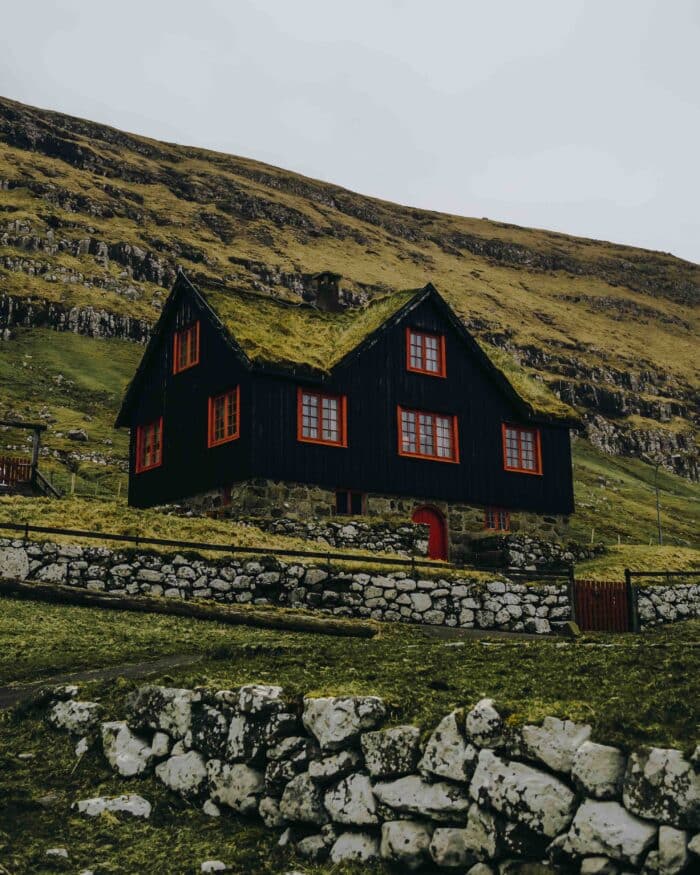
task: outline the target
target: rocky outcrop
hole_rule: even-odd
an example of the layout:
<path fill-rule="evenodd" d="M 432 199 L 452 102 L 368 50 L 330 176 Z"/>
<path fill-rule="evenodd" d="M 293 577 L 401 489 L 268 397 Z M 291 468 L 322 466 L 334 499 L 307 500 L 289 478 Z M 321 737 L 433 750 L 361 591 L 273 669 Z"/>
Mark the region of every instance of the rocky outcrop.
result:
<path fill-rule="evenodd" d="M 654 748 L 630 753 L 591 741 L 591 727 L 549 716 L 542 725 L 519 727 L 502 719 L 493 701 L 484 699 L 469 711 L 459 709 L 446 716 L 419 747 L 419 727 L 380 728 L 387 707 L 373 696 L 288 698 L 279 687 L 250 685 L 236 690 L 186 690 L 148 686 L 137 692 L 130 707 L 132 720 L 101 724 L 102 747 L 108 762 L 119 774 L 139 776 L 153 772 L 163 784 L 211 816 L 222 818 L 218 826 L 227 830 L 226 816 L 259 816 L 267 828 L 282 831 L 280 843 L 311 864 L 386 861 L 401 871 L 467 872 L 472 875 L 526 871 L 604 875 L 641 872 L 645 875 L 689 875 L 698 859 L 700 776 L 679 750 Z M 78 801 L 77 810 L 90 816 L 106 811 L 148 817 L 151 804 L 140 796 L 112 797 Z M 257 747 L 233 760 L 227 754 L 212 756 L 199 742 L 228 734 L 236 722 L 235 734 L 258 739 Z M 174 702 L 188 702 L 192 727 L 201 727 L 197 735 L 172 717 Z M 136 772 L 115 754 L 118 746 L 131 757 L 136 744 Z M 59 702 L 77 691 L 58 691 Z M 142 729 L 145 722 L 170 731 Z M 274 782 L 267 779 L 271 766 L 277 770 Z M 208 724 L 217 728 L 213 734 L 200 731 Z M 167 745 L 158 738 L 162 733 L 170 737 Z"/>

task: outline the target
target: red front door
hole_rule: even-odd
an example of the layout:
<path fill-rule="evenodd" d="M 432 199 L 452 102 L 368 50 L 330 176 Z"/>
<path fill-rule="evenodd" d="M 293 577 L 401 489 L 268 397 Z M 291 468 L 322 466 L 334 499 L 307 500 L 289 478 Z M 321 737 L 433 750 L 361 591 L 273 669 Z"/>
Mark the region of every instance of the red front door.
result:
<path fill-rule="evenodd" d="M 412 517 L 413 522 L 429 526 L 429 532 L 428 555 L 430 559 L 447 560 L 447 537 L 445 520 L 442 514 L 433 508 L 427 507 L 421 507 L 416 510 Z"/>

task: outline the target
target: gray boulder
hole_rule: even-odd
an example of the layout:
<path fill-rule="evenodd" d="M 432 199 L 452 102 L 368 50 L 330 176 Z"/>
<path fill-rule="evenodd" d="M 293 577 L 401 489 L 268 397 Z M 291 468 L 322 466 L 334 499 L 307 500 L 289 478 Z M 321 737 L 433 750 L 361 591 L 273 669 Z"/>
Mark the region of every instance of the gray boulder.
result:
<path fill-rule="evenodd" d="M 402 814 L 418 815 L 440 822 L 459 820 L 466 813 L 469 806 L 469 800 L 463 788 L 445 782 L 429 783 L 416 775 L 411 775 L 389 782 L 375 784 L 374 794 L 381 803 Z"/>
<path fill-rule="evenodd" d="M 647 751 L 633 753 L 629 757 L 623 785 L 623 800 L 625 807 L 640 817 L 657 820 L 662 823 L 683 829 L 700 830 L 700 776 L 678 750 L 672 749 L 653 748 Z"/>
<path fill-rule="evenodd" d="M 206 765 L 210 796 L 214 802 L 226 805 L 241 814 L 254 814 L 258 808 L 258 803 L 264 789 L 264 779 L 262 773 L 244 764 L 238 763 L 230 764 L 217 760 L 210 760 Z"/>
<path fill-rule="evenodd" d="M 344 832 L 339 835 L 330 850 L 330 861 L 334 864 L 346 862 L 373 863 L 379 859 L 380 853 L 379 839 L 375 836 L 364 832 Z"/>
<path fill-rule="evenodd" d="M 585 794 L 594 798 L 603 800 L 619 798 L 621 794 L 626 762 L 624 754 L 616 748 L 599 744 L 586 740 L 577 750 L 574 755 L 571 771 L 571 775 L 575 783 Z"/>
<path fill-rule="evenodd" d="M 688 850 L 688 832 L 669 826 L 661 826 L 659 830 L 658 849 L 659 869 L 660 875 L 679 875 L 689 863 L 690 858 Z"/>
<path fill-rule="evenodd" d="M 26 551 L 22 548 L 8 547 L 0 548 L 0 578 L 12 579 L 21 581 L 26 579 L 30 571 L 29 560 Z"/>
<path fill-rule="evenodd" d="M 545 717 L 541 726 L 526 725 L 522 727 L 521 736 L 524 751 L 527 756 L 540 761 L 554 771 L 566 774 L 570 773 L 575 754 L 580 746 L 590 738 L 591 727 L 552 717 Z"/>
<path fill-rule="evenodd" d="M 467 736 L 477 747 L 495 748 L 501 746 L 503 742 L 503 724 L 502 719 L 494 706 L 493 700 L 489 698 L 483 698 L 467 714 L 465 723 Z"/>
<path fill-rule="evenodd" d="M 359 767 L 361 760 L 360 754 L 353 750 L 343 750 L 318 760 L 311 760 L 308 765 L 308 771 L 310 776 L 319 783 L 329 783 L 344 777 L 354 771 Z"/>
<path fill-rule="evenodd" d="M 366 767 L 371 776 L 378 778 L 397 777 L 409 774 L 415 770 L 419 756 L 420 729 L 413 726 L 400 726 L 378 731 L 363 733 L 361 737 L 361 745 Z"/>
<path fill-rule="evenodd" d="M 473 771 L 478 755 L 477 749 L 472 745 L 466 742 L 461 730 L 458 712 L 453 712 L 444 718 L 430 736 L 419 766 L 421 773 L 457 781 L 465 781 Z"/>
<path fill-rule="evenodd" d="M 160 764 L 155 769 L 156 776 L 170 789 L 187 798 L 193 798 L 199 796 L 207 778 L 207 771 L 204 759 L 200 754 L 194 751 L 190 751 L 179 755 L 172 756 Z"/>
<path fill-rule="evenodd" d="M 48 721 L 56 728 L 81 736 L 88 734 L 98 726 L 103 707 L 98 703 L 86 701 L 79 701 L 72 699 L 56 702 L 49 711 Z"/>
<path fill-rule="evenodd" d="M 134 817 L 148 819 L 151 812 L 151 804 L 141 796 L 134 794 L 126 794 L 115 797 L 96 797 L 76 802 L 72 807 L 80 813 L 90 817 L 98 816 L 104 812 L 129 814 Z"/>
<path fill-rule="evenodd" d="M 294 777 L 285 787 L 280 803 L 280 813 L 288 821 L 292 823 L 304 823 L 322 825 L 328 822 L 328 815 L 324 806 L 321 791 L 309 775 L 307 771 Z"/>
<path fill-rule="evenodd" d="M 378 820 L 376 809 L 376 803 L 368 775 L 355 773 L 342 779 L 325 793 L 324 800 L 325 807 L 333 822 L 342 824 L 362 826 L 376 824 Z"/>
<path fill-rule="evenodd" d="M 111 767 L 124 777 L 131 777 L 143 774 L 150 768 L 154 759 L 153 751 L 147 740 L 140 737 L 131 731 L 125 721 L 116 721 L 101 723 L 101 735 L 104 754 Z"/>
<path fill-rule="evenodd" d="M 617 802 L 609 801 L 585 800 L 577 811 L 566 838 L 564 848 L 566 852 L 582 856 L 604 856 L 620 862 L 634 866 L 639 866 L 647 850 L 654 844 L 657 834 L 656 824 L 643 821 L 627 811 Z"/>
<path fill-rule="evenodd" d="M 303 723 L 307 730 L 313 734 L 323 750 L 337 750 L 351 742 L 364 731 L 375 728 L 385 716 L 386 710 L 381 698 L 369 696 L 309 698 L 304 700 Z"/>
<path fill-rule="evenodd" d="M 382 826 L 380 852 L 381 858 L 396 865 L 400 871 L 415 871 L 430 860 L 429 848 L 432 836 L 432 829 L 427 825 L 421 822 L 406 820 L 385 822 Z"/>
<path fill-rule="evenodd" d="M 439 827 L 433 833 L 429 849 L 431 856 L 436 865 L 446 868 L 465 868 L 476 862 L 476 857 L 468 848 L 466 840 L 466 830 L 459 828 Z"/>
<path fill-rule="evenodd" d="M 173 739 L 182 739 L 192 727 L 192 703 L 200 700 L 201 696 L 191 690 L 146 685 L 140 688 L 132 698 L 129 704 L 131 717 L 130 724 L 137 728 L 148 728 L 165 732 Z"/>
<path fill-rule="evenodd" d="M 279 711 L 283 706 L 283 688 L 276 686 L 252 684 L 240 687 L 238 704 L 242 713 L 257 716 Z"/>
<path fill-rule="evenodd" d="M 519 822 L 540 834 L 553 837 L 567 828 L 573 816 L 575 801 L 574 793 L 559 779 L 547 773 L 517 762 L 507 762 L 485 748 L 480 752 L 477 766 L 470 787 L 471 796 L 479 805 L 493 808 L 508 818 Z"/>

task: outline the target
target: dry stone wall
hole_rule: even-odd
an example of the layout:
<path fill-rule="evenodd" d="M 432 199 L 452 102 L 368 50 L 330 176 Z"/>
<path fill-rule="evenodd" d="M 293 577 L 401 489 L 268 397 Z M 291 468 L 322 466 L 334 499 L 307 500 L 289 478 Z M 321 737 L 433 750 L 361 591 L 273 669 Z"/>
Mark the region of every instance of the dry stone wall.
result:
<path fill-rule="evenodd" d="M 199 557 L 27 541 L 0 539 L 0 577 L 37 580 L 126 595 L 140 594 L 180 598 L 205 598 L 229 604 L 283 605 L 317 610 L 338 616 L 467 628 L 496 629 L 543 634 L 550 633 L 554 625 L 571 619 L 571 606 L 567 585 L 554 583 L 542 585 L 515 583 L 494 573 L 493 579 L 471 578 L 468 573 L 456 578 L 422 577 L 419 567 L 413 571 L 348 571 L 314 565 L 283 562 L 271 557 L 248 561 L 231 558 L 206 560 Z"/>
<path fill-rule="evenodd" d="M 639 587 L 637 591 L 637 608 L 640 627 L 644 629 L 676 621 L 700 617 L 700 584 L 679 584 L 673 585 L 655 585 Z"/>
<path fill-rule="evenodd" d="M 486 875 L 521 871 L 522 864 L 537 863 L 536 871 L 607 875 L 636 872 L 663 875 L 697 872 L 700 865 L 700 747 L 687 759 L 680 750 L 653 748 L 629 753 L 591 740 L 591 726 L 547 716 L 541 725 L 511 726 L 489 698 L 468 709 L 446 715 L 423 744 L 419 726 L 382 727 L 387 710 L 382 699 L 372 696 L 289 699 L 278 686 L 249 685 L 233 690 L 184 689 L 143 686 L 130 698 L 125 719 L 103 722 L 100 703 L 78 701 L 76 687 L 57 690 L 48 715 L 53 725 L 81 737 L 79 751 L 96 741 L 113 770 L 132 781 L 150 774 L 211 817 L 256 816 L 280 834 L 280 843 L 308 862 L 387 862 L 403 873 L 420 869 Z M 75 800 L 74 810 L 86 817 L 105 810 L 148 818 L 151 806 L 141 795 Z"/>

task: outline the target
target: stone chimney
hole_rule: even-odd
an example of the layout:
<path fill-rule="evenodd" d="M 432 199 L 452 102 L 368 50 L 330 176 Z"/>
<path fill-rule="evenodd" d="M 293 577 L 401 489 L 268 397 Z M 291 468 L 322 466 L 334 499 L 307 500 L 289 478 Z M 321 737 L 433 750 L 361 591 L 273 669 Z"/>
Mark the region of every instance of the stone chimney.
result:
<path fill-rule="evenodd" d="M 316 296 L 315 305 L 321 310 L 328 312 L 339 312 L 345 308 L 341 299 L 340 281 L 342 277 L 341 275 L 330 271 L 324 271 L 313 275 L 312 280 L 315 286 Z"/>

